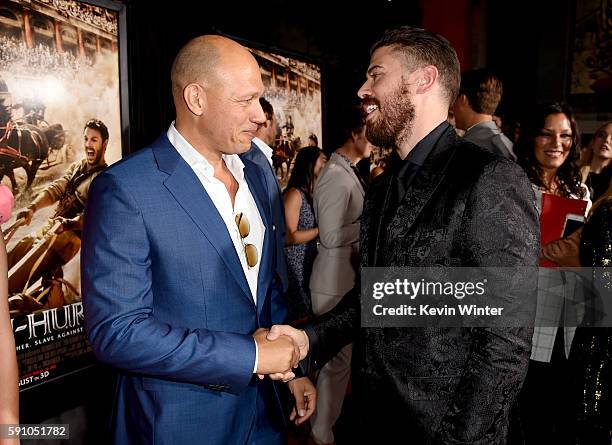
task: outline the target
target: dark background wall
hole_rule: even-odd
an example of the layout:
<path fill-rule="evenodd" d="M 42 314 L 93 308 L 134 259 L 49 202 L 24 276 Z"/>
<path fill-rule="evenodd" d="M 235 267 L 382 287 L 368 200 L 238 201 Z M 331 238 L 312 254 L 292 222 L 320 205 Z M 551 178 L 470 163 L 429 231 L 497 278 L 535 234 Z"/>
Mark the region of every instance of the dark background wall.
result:
<path fill-rule="evenodd" d="M 536 101 L 549 101 L 566 99 L 569 79 L 570 49 L 572 34 L 571 22 L 575 5 L 573 0 L 554 0 L 532 1 L 519 0 L 514 2 L 490 1 L 488 15 L 487 66 L 497 71 L 504 81 L 505 94 L 501 106 L 503 112 L 519 117 L 523 108 Z"/>
<path fill-rule="evenodd" d="M 340 143 L 340 119 L 347 104 L 357 100 L 356 92 L 363 81 L 369 57 L 369 47 L 387 27 L 404 24 L 424 27 L 440 33 L 449 39 L 457 51 L 463 69 L 486 66 L 495 70 L 505 83 L 506 92 L 498 113 L 518 118 L 525 107 L 535 101 L 566 100 L 569 82 L 575 0 L 502 1 L 492 0 L 372 0 L 359 6 L 351 2 L 335 2 L 332 12 L 329 2 L 322 1 L 298 2 L 287 0 L 271 0 L 261 3 L 238 1 L 215 2 L 212 8 L 210 2 L 173 1 L 167 8 L 152 8 L 147 1 L 125 0 L 128 22 L 128 44 L 131 140 L 131 150 L 140 148 L 154 140 L 165 129 L 173 118 L 169 74 L 171 63 L 178 49 L 190 38 L 207 33 L 218 32 L 239 38 L 268 49 L 291 53 L 310 58 L 323 66 L 322 88 L 324 105 L 323 148 L 332 149 Z"/>

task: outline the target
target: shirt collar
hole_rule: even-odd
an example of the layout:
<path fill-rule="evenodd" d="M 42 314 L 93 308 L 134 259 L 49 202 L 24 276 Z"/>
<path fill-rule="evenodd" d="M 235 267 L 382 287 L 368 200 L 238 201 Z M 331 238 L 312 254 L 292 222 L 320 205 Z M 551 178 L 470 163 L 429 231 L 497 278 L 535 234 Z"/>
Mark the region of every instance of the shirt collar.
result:
<path fill-rule="evenodd" d="M 422 166 L 426 159 L 441 136 L 449 127 L 448 121 L 444 121 L 431 131 L 429 134 L 419 141 L 409 153 L 403 161 L 398 159 L 399 161 L 397 178 L 403 178 L 411 165 Z"/>
<path fill-rule="evenodd" d="M 192 169 L 202 172 L 207 179 L 212 179 L 214 176 L 214 169 L 204 156 L 199 153 L 180 133 L 175 126 L 175 120 L 170 125 L 167 132 L 167 136 L 170 142 L 182 157 Z M 231 173 L 238 182 L 242 181 L 244 177 L 244 165 L 239 156 L 235 154 L 223 154 L 222 157 Z"/>
<path fill-rule="evenodd" d="M 418 142 L 415 146 L 409 153 L 405 159 L 405 161 L 409 161 L 421 167 L 440 137 L 449 126 L 448 121 L 443 121 L 426 136 Z"/>
<path fill-rule="evenodd" d="M 336 151 L 334 154 L 335 154 L 345 162 L 350 167 L 355 167 L 355 164 L 354 164 L 343 154 Z"/>
<path fill-rule="evenodd" d="M 488 128 L 493 129 L 497 129 L 497 126 L 493 120 L 489 121 L 482 121 L 475 124 L 466 129 L 465 132 L 464 136 L 469 132 L 477 127 Z"/>
<path fill-rule="evenodd" d="M 273 149 L 267 144 L 263 141 L 257 137 L 254 137 L 252 141 L 262 152 L 266 157 L 271 165 L 272 165 L 272 161 Z"/>

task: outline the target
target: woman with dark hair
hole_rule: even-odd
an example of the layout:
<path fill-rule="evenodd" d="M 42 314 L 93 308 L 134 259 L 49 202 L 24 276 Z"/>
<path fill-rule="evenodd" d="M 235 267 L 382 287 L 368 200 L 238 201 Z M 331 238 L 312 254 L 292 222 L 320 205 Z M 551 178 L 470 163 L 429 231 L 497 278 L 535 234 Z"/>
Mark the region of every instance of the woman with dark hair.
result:
<path fill-rule="evenodd" d="M 312 309 L 310 296 L 309 283 L 312 267 L 317 251 L 317 238 L 319 233 L 316 223 L 312 204 L 314 184 L 321 169 L 327 160 L 326 156 L 319 147 L 307 146 L 298 151 L 287 187 L 284 192 L 284 199 L 286 226 L 286 254 L 289 284 L 287 293 L 288 313 L 289 321 L 303 320 L 312 316 Z"/>
<path fill-rule="evenodd" d="M 553 103 L 537 107 L 527 121 L 522 122 L 521 129 L 521 134 L 514 149 L 518 162 L 525 170 L 536 191 L 567 197 L 584 198 L 587 192 L 584 186 L 580 181 L 580 174 L 578 162 L 580 157 L 580 137 L 576 122 L 569 106 L 561 103 Z"/>
<path fill-rule="evenodd" d="M 565 327 L 564 322 L 571 307 L 565 303 L 571 301 L 577 289 L 575 277 L 567 276 L 556 269 L 540 268 L 538 279 L 538 295 L 531 358 L 520 400 L 521 424 L 526 445 L 543 443 L 570 444 L 572 435 L 571 426 L 573 422 L 568 387 L 570 378 L 569 373 L 568 357 L 575 331 L 574 327 Z M 522 122 L 520 136 L 514 148 L 518 163 L 523 167 L 532 183 L 538 206 L 541 210 L 542 197 L 544 193 L 572 199 L 588 199 L 588 190 L 581 182 L 579 166 L 579 132 L 571 109 L 563 103 L 553 103 L 536 107 L 528 119 Z M 548 258 L 545 253 L 550 245 L 542 246 L 543 257 Z"/>

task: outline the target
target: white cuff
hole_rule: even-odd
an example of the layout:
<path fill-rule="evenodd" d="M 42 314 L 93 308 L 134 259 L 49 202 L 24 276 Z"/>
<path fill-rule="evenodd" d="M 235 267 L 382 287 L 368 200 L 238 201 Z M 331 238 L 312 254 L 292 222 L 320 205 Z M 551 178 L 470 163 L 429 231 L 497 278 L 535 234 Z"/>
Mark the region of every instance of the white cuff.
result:
<path fill-rule="evenodd" d="M 258 365 L 258 347 L 257 343 L 254 338 L 255 346 L 255 353 L 256 351 L 255 358 L 255 362 L 254 366 L 253 373 L 256 373 Z"/>

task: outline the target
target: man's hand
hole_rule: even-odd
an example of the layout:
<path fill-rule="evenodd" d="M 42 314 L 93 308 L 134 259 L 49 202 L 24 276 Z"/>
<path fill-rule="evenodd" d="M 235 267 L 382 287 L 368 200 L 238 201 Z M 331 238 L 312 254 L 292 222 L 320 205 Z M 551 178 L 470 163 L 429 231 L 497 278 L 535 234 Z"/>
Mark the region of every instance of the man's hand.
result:
<path fill-rule="evenodd" d="M 296 404 L 290 415 L 290 420 L 294 422 L 296 425 L 300 425 L 311 417 L 316 408 L 317 393 L 315 387 L 307 376 L 290 381 L 288 387 L 295 399 Z"/>
<path fill-rule="evenodd" d="M 268 331 L 260 327 L 253 335 L 258 347 L 258 360 L 256 373 L 263 379 L 263 375 L 272 374 L 276 376 L 275 380 L 289 381 L 295 377 L 291 369 L 298 366 L 300 358 L 300 352 L 298 347 L 290 337 L 285 335 L 277 336 L 273 341 L 266 338 Z"/>
<path fill-rule="evenodd" d="M 580 239 L 582 230 L 579 229 L 567 237 L 566 237 L 542 246 L 541 251 L 541 256 L 546 259 L 554 262 L 562 267 L 580 267 L 579 253 Z"/>
<path fill-rule="evenodd" d="M 54 220 L 61 223 L 61 225 L 56 232 L 56 234 L 59 234 L 63 232 L 77 229 L 79 224 L 79 217 L 72 218 L 72 219 L 62 217 L 58 217 Z"/>
<path fill-rule="evenodd" d="M 31 223 L 34 212 L 33 208 L 31 206 L 21 210 L 17 215 L 16 219 L 22 219 L 23 217 L 24 223 L 25 225 L 29 225 Z"/>
<path fill-rule="evenodd" d="M 288 336 L 292 339 L 299 349 L 299 360 L 303 360 L 307 356 L 309 348 L 309 340 L 307 335 L 304 330 L 297 329 L 292 327 L 288 325 L 274 325 L 270 330 L 267 336 L 267 340 L 273 341 L 283 335 Z"/>

